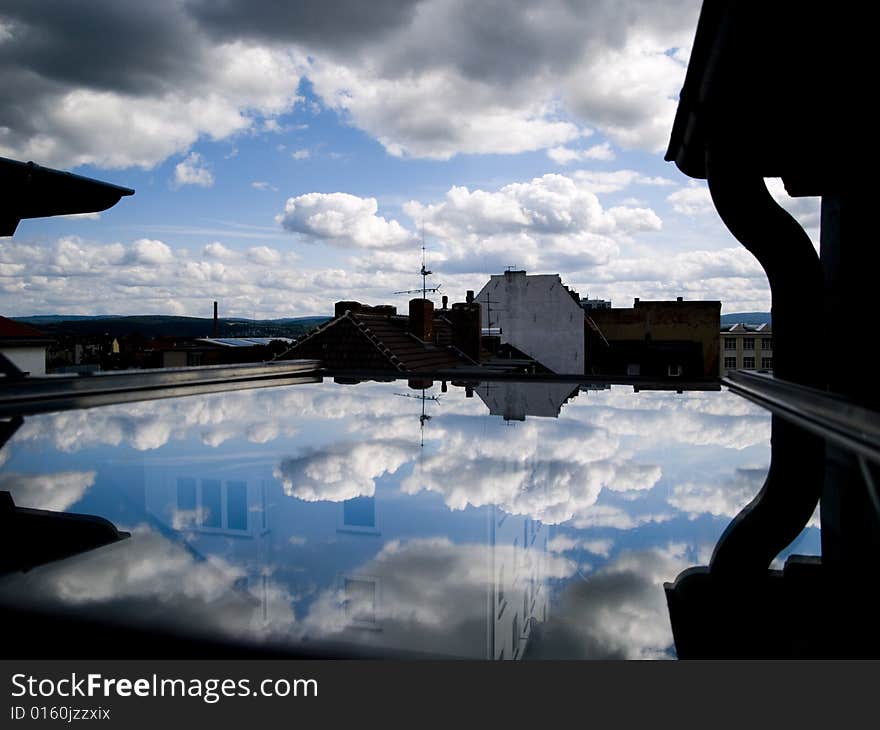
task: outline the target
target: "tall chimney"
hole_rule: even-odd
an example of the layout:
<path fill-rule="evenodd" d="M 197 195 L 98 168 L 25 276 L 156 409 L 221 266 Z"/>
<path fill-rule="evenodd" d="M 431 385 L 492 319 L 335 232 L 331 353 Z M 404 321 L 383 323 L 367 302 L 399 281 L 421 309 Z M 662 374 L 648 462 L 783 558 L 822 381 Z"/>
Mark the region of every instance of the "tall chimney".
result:
<path fill-rule="evenodd" d="M 433 313 L 434 309 L 433 302 L 427 299 L 416 298 L 409 301 L 409 330 L 414 336 L 423 341 L 430 342 L 433 340 Z"/>
<path fill-rule="evenodd" d="M 474 361 L 479 363 L 481 344 L 481 305 L 477 302 L 472 301 L 468 303 L 454 303 L 450 314 L 453 326 L 453 346 L 458 349 Z"/>
<path fill-rule="evenodd" d="M 218 302 L 214 300 L 213 305 L 213 337 L 216 338 L 218 337 Z"/>

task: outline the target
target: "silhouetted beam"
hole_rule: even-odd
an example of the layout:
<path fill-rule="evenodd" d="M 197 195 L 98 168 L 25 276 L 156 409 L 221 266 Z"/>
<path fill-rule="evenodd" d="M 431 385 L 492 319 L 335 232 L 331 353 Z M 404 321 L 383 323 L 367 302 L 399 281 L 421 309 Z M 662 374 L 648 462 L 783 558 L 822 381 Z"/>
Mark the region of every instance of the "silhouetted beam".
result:
<path fill-rule="evenodd" d="M 32 162 L 25 163 L 0 157 L 0 236 L 12 236 L 21 219 L 98 212 L 112 207 L 124 196 L 134 195 L 134 190 L 74 174 L 40 166 Z"/>
<path fill-rule="evenodd" d="M 9 492 L 1 491 L 0 496 L 0 574 L 29 570 L 34 567 L 59 560 L 128 538 L 131 533 L 120 531 L 108 520 L 94 515 L 67 513 L 17 507 Z"/>

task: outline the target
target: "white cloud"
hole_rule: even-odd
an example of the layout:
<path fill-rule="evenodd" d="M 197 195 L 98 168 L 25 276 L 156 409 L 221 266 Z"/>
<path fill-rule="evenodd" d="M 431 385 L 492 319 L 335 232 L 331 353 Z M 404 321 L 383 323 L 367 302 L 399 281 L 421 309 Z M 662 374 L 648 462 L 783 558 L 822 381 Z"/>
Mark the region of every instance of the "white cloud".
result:
<path fill-rule="evenodd" d="M 301 160 L 310 158 L 310 150 L 305 148 L 295 150 L 290 154 L 294 160 Z"/>
<path fill-rule="evenodd" d="M 185 185 L 194 185 L 200 187 L 211 187 L 214 183 L 214 178 L 204 159 L 199 153 L 192 152 L 181 162 L 175 166 L 173 182 L 173 187 L 178 188 Z"/>
<path fill-rule="evenodd" d="M 284 459 L 274 470 L 273 475 L 282 482 L 286 494 L 308 502 L 321 501 L 339 502 L 361 496 L 372 496 L 375 492 L 375 480 L 384 474 L 392 474 L 414 457 L 412 445 L 390 442 L 367 442 L 354 444 L 336 443 L 329 449 L 293 458 Z"/>
<path fill-rule="evenodd" d="M 528 182 L 508 184 L 497 191 L 473 190 L 463 187 L 452 187 L 441 202 L 426 205 L 411 200 L 404 208 L 408 215 L 422 224 L 426 233 L 438 238 L 444 244 L 440 256 L 444 271 L 500 271 L 508 264 L 511 251 L 515 251 L 519 266 L 530 269 L 588 268 L 611 260 L 618 252 L 618 243 L 639 232 L 659 230 L 663 224 L 651 209 L 620 206 L 604 209 L 594 192 L 574 178 L 562 175 L 548 174 Z"/>
<path fill-rule="evenodd" d="M 6 473 L 0 476 L 0 491 L 9 491 L 18 507 L 57 511 L 64 511 L 79 501 L 94 483 L 96 475 L 96 471 L 65 471 L 52 473 L 34 474 Z"/>
<path fill-rule="evenodd" d="M 251 181 L 251 187 L 258 190 L 278 192 L 278 188 L 265 181 Z"/>
<path fill-rule="evenodd" d="M 398 247 L 412 244 L 417 241 L 417 236 L 394 220 L 389 221 L 377 214 L 378 206 L 376 198 L 362 198 L 344 193 L 310 193 L 287 199 L 283 212 L 275 218 L 288 231 L 302 234 L 313 240 L 319 240 L 343 246 L 366 248 Z"/>
<path fill-rule="evenodd" d="M 547 154 L 549 158 L 558 164 L 562 165 L 566 165 L 572 162 L 590 160 L 590 159 L 608 161 L 615 159 L 615 155 L 609 143 L 607 142 L 601 144 L 592 146 L 586 149 L 580 150 L 562 146 L 548 149 Z"/>

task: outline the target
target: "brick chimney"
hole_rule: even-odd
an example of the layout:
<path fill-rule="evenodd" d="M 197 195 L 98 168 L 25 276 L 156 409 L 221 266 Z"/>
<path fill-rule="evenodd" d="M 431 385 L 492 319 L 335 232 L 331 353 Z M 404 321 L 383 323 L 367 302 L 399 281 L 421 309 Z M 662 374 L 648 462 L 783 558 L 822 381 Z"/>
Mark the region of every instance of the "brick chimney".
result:
<path fill-rule="evenodd" d="M 409 331 L 415 336 L 421 340 L 427 342 L 433 341 L 433 315 L 434 309 L 433 302 L 426 299 L 416 298 L 409 301 Z"/>
<path fill-rule="evenodd" d="M 481 327 L 481 306 L 476 300 L 464 303 L 459 302 L 452 305 L 450 316 L 453 328 L 453 345 L 462 352 L 476 362 L 480 361 Z"/>
<path fill-rule="evenodd" d="M 334 316 L 338 318 L 344 315 L 347 310 L 355 313 L 361 310 L 362 306 L 358 301 L 339 301 L 335 303 Z"/>

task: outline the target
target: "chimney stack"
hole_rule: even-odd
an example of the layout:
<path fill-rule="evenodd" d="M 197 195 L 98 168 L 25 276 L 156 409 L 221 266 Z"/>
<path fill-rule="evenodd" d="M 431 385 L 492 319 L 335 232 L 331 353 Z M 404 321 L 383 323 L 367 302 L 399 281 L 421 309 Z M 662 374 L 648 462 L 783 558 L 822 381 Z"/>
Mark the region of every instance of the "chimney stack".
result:
<path fill-rule="evenodd" d="M 466 303 L 471 304 L 474 300 L 474 291 L 472 290 L 467 290 L 466 295 Z"/>
<path fill-rule="evenodd" d="M 450 314 L 453 327 L 453 346 L 476 362 L 480 362 L 481 336 L 481 307 L 479 303 L 472 300 L 466 303 L 454 303 Z"/>
<path fill-rule="evenodd" d="M 416 337 L 425 342 L 429 342 L 433 341 L 433 313 L 434 309 L 433 302 L 427 299 L 416 298 L 409 301 L 409 331 Z"/>
<path fill-rule="evenodd" d="M 447 311 L 448 307 L 448 296 L 444 295 L 442 297 L 442 309 Z"/>
<path fill-rule="evenodd" d="M 213 305 L 213 337 L 216 338 L 218 337 L 218 302 L 214 300 Z"/>

